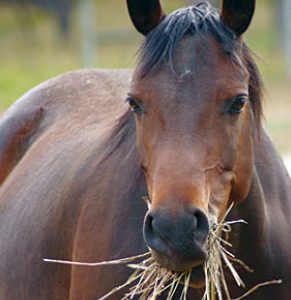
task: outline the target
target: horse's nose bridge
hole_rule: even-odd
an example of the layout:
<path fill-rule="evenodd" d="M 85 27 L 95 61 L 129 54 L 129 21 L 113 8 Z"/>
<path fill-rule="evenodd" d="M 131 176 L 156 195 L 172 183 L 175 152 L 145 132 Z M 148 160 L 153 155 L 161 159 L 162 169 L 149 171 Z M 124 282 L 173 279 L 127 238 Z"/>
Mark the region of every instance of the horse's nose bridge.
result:
<path fill-rule="evenodd" d="M 166 161 L 162 164 L 157 164 L 150 177 L 150 196 L 153 202 L 153 208 L 159 206 L 172 208 L 174 210 L 182 208 L 189 205 L 195 205 L 206 212 L 207 208 L 208 195 L 207 178 L 207 174 L 203 170 L 199 162 L 192 160 L 178 159 L 174 161 Z"/>

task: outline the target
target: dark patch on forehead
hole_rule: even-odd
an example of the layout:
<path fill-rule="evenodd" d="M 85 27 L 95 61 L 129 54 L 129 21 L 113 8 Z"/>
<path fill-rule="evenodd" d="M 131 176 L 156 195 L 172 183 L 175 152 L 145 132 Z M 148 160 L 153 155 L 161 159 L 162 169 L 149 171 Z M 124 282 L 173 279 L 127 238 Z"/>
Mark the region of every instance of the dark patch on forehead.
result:
<path fill-rule="evenodd" d="M 207 46 L 207 39 L 211 36 L 217 41 L 226 55 L 233 59 L 240 45 L 233 31 L 232 31 L 223 24 L 217 11 L 207 2 L 204 2 L 198 5 L 180 9 L 165 18 L 145 39 L 140 51 L 139 64 L 141 77 L 145 77 L 148 73 L 157 70 L 164 62 L 173 67 L 173 54 L 175 49 L 184 36 L 189 35 L 199 36 L 199 46 L 203 48 Z"/>

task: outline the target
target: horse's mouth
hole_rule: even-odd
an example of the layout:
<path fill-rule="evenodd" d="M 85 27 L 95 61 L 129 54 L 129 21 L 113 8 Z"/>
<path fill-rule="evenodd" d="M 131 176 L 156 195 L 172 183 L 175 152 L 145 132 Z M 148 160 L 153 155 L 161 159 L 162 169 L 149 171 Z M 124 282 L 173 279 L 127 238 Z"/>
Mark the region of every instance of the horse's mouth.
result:
<path fill-rule="evenodd" d="M 206 260 L 206 255 L 203 251 L 201 254 L 200 259 L 196 260 L 193 263 L 177 261 L 174 256 L 164 256 L 159 253 L 157 253 L 153 250 L 151 248 L 151 252 L 152 256 L 157 263 L 161 266 L 167 269 L 171 272 L 173 272 L 179 274 L 186 273 L 184 274 L 191 272 L 190 283 L 189 281 L 189 286 L 196 289 L 203 288 L 205 285 L 205 281 L 204 264 Z"/>
<path fill-rule="evenodd" d="M 170 252 L 171 253 L 163 254 L 159 253 L 154 250 L 150 248 L 151 254 L 154 259 L 158 264 L 167 269 L 173 272 L 188 272 L 188 271 L 204 265 L 205 261 L 206 261 L 207 255 L 204 249 L 200 249 L 199 253 L 196 252 L 195 259 L 193 257 L 189 258 L 182 258 Z"/>

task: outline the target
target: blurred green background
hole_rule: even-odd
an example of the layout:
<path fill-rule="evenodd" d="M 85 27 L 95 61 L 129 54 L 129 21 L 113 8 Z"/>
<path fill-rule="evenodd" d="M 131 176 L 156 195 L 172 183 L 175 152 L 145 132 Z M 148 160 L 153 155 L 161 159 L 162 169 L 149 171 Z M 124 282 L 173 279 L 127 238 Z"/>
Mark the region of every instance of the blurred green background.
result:
<path fill-rule="evenodd" d="M 135 56 L 142 38 L 133 28 L 129 19 L 126 8 L 125 0 L 72 0 L 72 6 L 64 6 L 62 12 L 70 17 L 68 24 L 63 22 L 62 27 L 64 31 L 60 31 L 60 23 L 56 13 L 51 7 L 52 0 L 42 0 L 46 5 L 32 5 L 28 2 L 43 2 L 30 0 L 0 0 L 0 114 L 6 110 L 14 101 L 31 88 L 41 82 L 51 77 L 67 71 L 87 66 L 107 68 L 130 68 L 134 66 Z M 282 37 L 280 0 L 258 0 L 256 14 L 250 30 L 246 33 L 245 38 L 251 48 L 258 55 L 257 60 L 265 82 L 266 87 L 265 122 L 281 153 L 287 155 L 291 153 L 291 81 L 287 74 L 287 65 L 283 49 L 284 41 Z M 195 1 L 177 0 L 163 0 L 165 11 L 168 12 Z M 67 0 L 56 0 L 59 4 Z M 209 1 L 217 5 L 218 1 Z"/>

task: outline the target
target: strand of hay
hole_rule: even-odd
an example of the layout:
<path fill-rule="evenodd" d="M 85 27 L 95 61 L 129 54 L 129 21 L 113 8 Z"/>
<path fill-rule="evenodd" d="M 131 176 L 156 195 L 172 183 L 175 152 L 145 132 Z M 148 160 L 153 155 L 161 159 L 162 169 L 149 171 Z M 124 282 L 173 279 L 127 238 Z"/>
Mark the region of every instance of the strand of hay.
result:
<path fill-rule="evenodd" d="M 134 271 L 125 283 L 113 289 L 98 300 L 105 300 L 117 292 L 129 287 L 128 291 L 121 300 L 130 300 L 136 297 L 141 300 L 154 300 L 165 291 L 166 295 L 166 300 L 171 300 L 176 296 L 179 285 L 183 285 L 179 300 L 187 300 L 187 294 L 190 287 L 191 270 L 183 273 L 170 271 L 156 263 L 149 252 L 143 254 L 127 258 L 109 261 L 105 261 L 96 263 L 89 263 L 48 259 L 43 261 L 80 266 L 96 267 L 101 266 L 125 264 Z M 254 271 L 242 261 L 236 258 L 227 248 L 233 247 L 228 241 L 222 238 L 231 232 L 231 225 L 241 223 L 247 224 L 242 220 L 227 222 L 225 220 L 233 205 L 231 206 L 220 223 L 215 220 L 210 222 L 210 231 L 207 242 L 206 247 L 208 254 L 208 258 L 204 266 L 205 280 L 205 291 L 202 300 L 217 300 L 232 299 L 227 284 L 224 273 L 224 265 L 228 268 L 237 285 L 241 287 L 246 287 L 233 264 L 237 263 L 250 273 Z M 248 296 L 263 286 L 274 284 L 281 284 L 282 280 L 274 280 L 267 282 L 261 283 L 253 287 L 240 297 L 232 300 L 241 300 Z M 139 259 L 144 258 L 142 262 L 135 264 L 134 262 Z M 146 197 L 147 202 L 150 203 Z"/>
<path fill-rule="evenodd" d="M 79 262 L 73 261 L 64 260 L 48 259 L 43 259 L 44 262 L 55 263 L 69 265 L 82 266 L 93 267 L 97 267 L 102 266 L 126 264 L 131 262 L 140 258 L 143 258 L 150 255 L 150 252 L 148 252 L 143 254 L 126 258 L 118 259 L 116 260 L 106 261 L 94 263 Z"/>
<path fill-rule="evenodd" d="M 281 284 L 284 282 L 281 280 L 273 280 L 271 281 L 270 281 L 258 284 L 246 292 L 246 293 L 239 297 L 232 300 L 241 300 L 245 298 L 254 292 L 262 287 L 270 285 Z"/>

